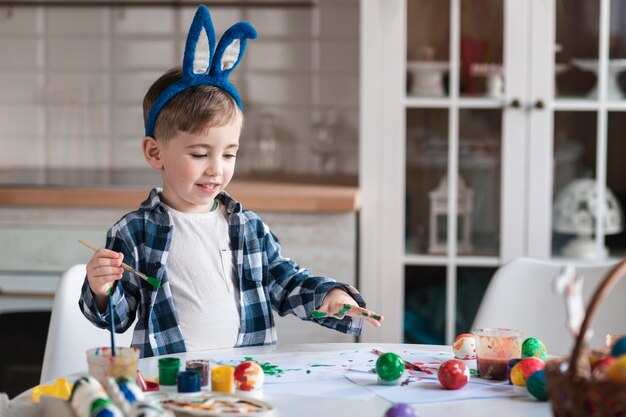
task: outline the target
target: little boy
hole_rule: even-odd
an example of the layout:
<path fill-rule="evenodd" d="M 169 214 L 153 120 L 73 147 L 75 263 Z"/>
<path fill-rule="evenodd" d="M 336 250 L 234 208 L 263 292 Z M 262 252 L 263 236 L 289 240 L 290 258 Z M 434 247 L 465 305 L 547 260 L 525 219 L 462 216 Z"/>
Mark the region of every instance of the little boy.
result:
<path fill-rule="evenodd" d="M 255 213 L 245 209 L 224 191 L 233 176 L 243 119 L 239 94 L 226 78 L 242 58 L 247 39 L 255 39 L 256 33 L 249 23 L 240 22 L 226 31 L 216 48 L 212 23 L 207 9 L 200 5 L 188 36 L 183 66 L 169 70 L 150 87 L 144 99 L 144 117 L 146 132 L 142 145 L 144 157 L 150 166 L 161 171 L 163 187 L 154 189 L 137 210 L 127 214 L 107 232 L 106 249 L 99 249 L 87 264 L 87 274 L 79 304 L 86 317 L 99 327 L 107 328 L 112 320 L 107 310 L 108 302 L 112 304 L 116 332 L 124 332 L 137 319 L 132 345 L 139 349 L 142 357 L 224 347 L 275 344 L 277 340 L 272 308 L 281 316 L 289 314 L 350 334 L 360 334 L 363 319 L 380 326 L 365 307 L 365 302 L 355 288 L 328 278 L 313 276 L 292 260 L 281 256 L 278 240 Z M 122 261 L 161 282 L 157 288 L 121 268 Z"/>

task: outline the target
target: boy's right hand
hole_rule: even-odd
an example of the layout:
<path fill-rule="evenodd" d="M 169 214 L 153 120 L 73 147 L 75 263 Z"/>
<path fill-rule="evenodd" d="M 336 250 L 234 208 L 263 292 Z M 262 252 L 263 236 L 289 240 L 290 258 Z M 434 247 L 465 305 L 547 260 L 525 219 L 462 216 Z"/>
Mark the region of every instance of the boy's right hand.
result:
<path fill-rule="evenodd" d="M 109 289 L 113 286 L 115 281 L 121 279 L 123 272 L 121 265 L 124 257 L 123 253 L 101 248 L 97 250 L 90 260 L 87 265 L 87 277 L 91 290 L 97 298 L 107 297 Z"/>

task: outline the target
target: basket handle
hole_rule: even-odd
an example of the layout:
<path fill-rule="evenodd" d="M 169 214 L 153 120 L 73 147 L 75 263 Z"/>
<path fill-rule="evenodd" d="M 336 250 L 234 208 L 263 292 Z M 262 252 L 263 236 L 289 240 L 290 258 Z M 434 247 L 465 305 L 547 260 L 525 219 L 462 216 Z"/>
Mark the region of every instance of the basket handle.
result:
<path fill-rule="evenodd" d="M 626 257 L 624 259 L 611 269 L 611 270 L 600 284 L 593 295 L 586 311 L 585 317 L 579 331 L 574 348 L 570 362 L 569 371 L 570 375 L 576 375 L 579 368 L 579 362 L 582 351 L 585 344 L 585 336 L 591 323 L 595 318 L 598 309 L 601 304 L 617 282 L 626 274 Z"/>

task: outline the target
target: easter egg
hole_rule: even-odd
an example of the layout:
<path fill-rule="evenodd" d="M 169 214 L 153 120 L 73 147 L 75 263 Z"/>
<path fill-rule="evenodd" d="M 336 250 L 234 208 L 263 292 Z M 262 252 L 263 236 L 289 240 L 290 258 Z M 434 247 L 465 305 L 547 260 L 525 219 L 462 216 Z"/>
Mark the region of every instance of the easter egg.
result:
<path fill-rule="evenodd" d="M 548 398 L 548 393 L 546 380 L 544 370 L 540 370 L 533 373 L 528 377 L 527 382 L 527 388 L 530 394 L 534 397 L 541 401 L 546 401 Z"/>
<path fill-rule="evenodd" d="M 376 363 L 375 368 L 380 382 L 384 384 L 395 384 L 401 377 L 404 371 L 404 363 L 400 356 L 391 352 L 387 352 L 379 357 Z"/>
<path fill-rule="evenodd" d="M 408 404 L 402 403 L 394 405 L 387 410 L 384 417 L 418 417 L 418 415 L 414 408 Z"/>
<path fill-rule="evenodd" d="M 453 351 L 455 358 L 465 360 L 472 360 L 476 359 L 476 343 L 475 336 L 471 334 L 467 333 L 463 333 L 456 337 L 452 345 Z"/>
<path fill-rule="evenodd" d="M 611 350 L 611 355 L 615 357 L 618 357 L 622 355 L 626 354 L 626 337 L 622 337 L 614 344 Z"/>
<path fill-rule="evenodd" d="M 545 361 L 547 357 L 547 352 L 545 346 L 542 341 L 536 338 L 532 337 L 524 340 L 521 350 L 521 357 L 524 358 L 531 357 L 535 357 Z"/>
<path fill-rule="evenodd" d="M 591 370 L 592 378 L 596 380 L 602 380 L 606 379 L 608 371 L 617 359 L 612 356 L 605 356 L 605 357 L 596 361 L 592 366 Z"/>
<path fill-rule="evenodd" d="M 613 381 L 622 383 L 626 383 L 626 355 L 622 355 L 614 361 L 614 362 L 609 368 L 607 372 L 607 379 Z"/>
<path fill-rule="evenodd" d="M 438 378 L 441 384 L 445 389 L 456 390 L 465 386 L 469 380 L 470 376 L 469 368 L 462 362 L 459 360 L 453 359 L 445 362 L 441 365 L 438 371 Z"/>
<path fill-rule="evenodd" d="M 544 362 L 537 358 L 533 357 L 523 359 L 514 366 L 511 371 L 510 378 L 513 385 L 518 386 L 526 386 L 528 377 L 533 373 L 539 370 L 544 369 Z"/>
<path fill-rule="evenodd" d="M 258 363 L 251 361 L 244 361 L 235 368 L 234 375 L 234 381 L 237 389 L 243 391 L 255 391 L 261 389 L 264 381 L 264 375 L 263 370 Z"/>
<path fill-rule="evenodd" d="M 508 363 L 507 374 L 507 379 L 509 382 L 509 384 L 513 384 L 512 380 L 511 379 L 511 371 L 514 366 L 523 359 L 519 358 L 513 358 L 515 359 L 510 359 Z"/>

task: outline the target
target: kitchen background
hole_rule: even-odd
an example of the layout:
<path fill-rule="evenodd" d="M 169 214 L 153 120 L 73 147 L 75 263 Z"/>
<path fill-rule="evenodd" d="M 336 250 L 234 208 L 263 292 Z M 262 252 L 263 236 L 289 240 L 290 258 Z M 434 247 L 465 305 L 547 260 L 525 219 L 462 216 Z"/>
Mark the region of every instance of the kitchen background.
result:
<path fill-rule="evenodd" d="M 73 189 L 145 189 L 160 184 L 160 175 L 146 165 L 139 146 L 144 132 L 141 102 L 150 84 L 167 69 L 181 63 L 187 33 L 197 6 L 142 5 L 138 7 L 86 6 L 59 6 L 49 2 L 42 7 L 0 6 L 0 126 L 0 186 L 39 190 L 57 187 Z M 247 20 L 256 27 L 260 38 L 249 43 L 243 60 L 231 77 L 244 102 L 245 121 L 235 180 L 349 185 L 356 188 L 358 177 L 359 36 L 359 0 L 353 0 L 302 1 L 240 2 L 221 1 L 208 3 L 218 37 L 236 21 Z M 87 263 L 90 253 L 75 242 L 80 238 L 103 246 L 106 231 L 127 209 L 73 207 L 69 201 L 64 208 L 0 206 L 0 324 L 8 336 L 0 339 L 0 391 L 12 396 L 38 383 L 54 291 L 62 271 L 76 263 Z M 330 213 L 276 212 L 270 210 L 259 213 L 281 239 L 284 254 L 297 260 L 316 274 L 331 276 L 356 285 L 356 212 L 352 211 Z M 350 341 L 354 338 L 313 326 L 303 326 L 295 317 L 277 318 L 279 339 L 284 343 L 306 340 Z"/>
<path fill-rule="evenodd" d="M 181 63 L 186 35 L 196 7 L 5 7 L 0 8 L 0 102 L 0 164 L 2 168 L 130 170 L 149 170 L 140 151 L 143 128 L 141 103 L 149 85 L 165 70 Z M 246 119 L 237 171 L 238 176 L 287 174 L 305 177 L 312 175 L 355 184 L 358 167 L 359 2 L 355 0 L 326 0 L 319 2 L 284 2 L 284 6 L 270 7 L 251 6 L 245 7 L 222 6 L 228 2 L 209 3 L 218 38 L 231 24 L 241 20 L 251 21 L 259 33 L 258 39 L 250 42 L 244 59 L 232 76 L 244 102 Z"/>

